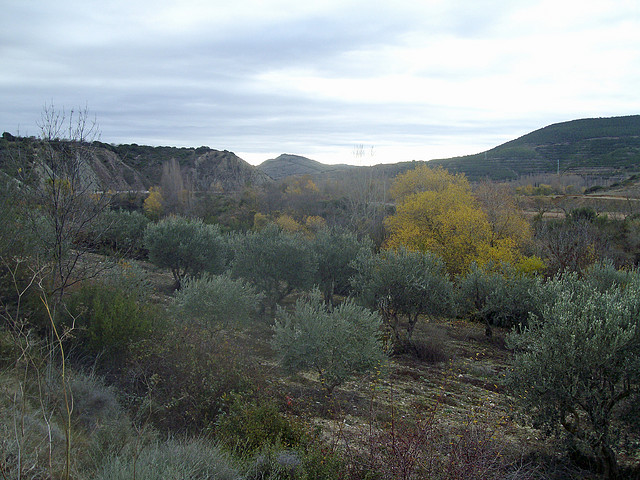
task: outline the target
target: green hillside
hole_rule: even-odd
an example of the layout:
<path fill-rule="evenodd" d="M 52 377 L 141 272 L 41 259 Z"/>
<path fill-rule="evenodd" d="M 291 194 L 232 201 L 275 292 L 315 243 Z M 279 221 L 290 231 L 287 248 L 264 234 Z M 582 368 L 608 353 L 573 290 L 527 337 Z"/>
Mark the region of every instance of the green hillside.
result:
<path fill-rule="evenodd" d="M 259 165 L 257 168 L 271 177 L 272 179 L 277 180 L 293 175 L 313 175 L 353 168 L 347 165 L 328 165 L 302 156 L 289 154 L 281 154 L 277 158 L 267 160 Z"/>
<path fill-rule="evenodd" d="M 583 119 L 554 124 L 535 131 L 480 154 L 430 161 L 430 165 L 440 165 L 453 172 L 463 172 L 472 180 L 487 178 L 498 180 L 516 179 L 524 175 L 556 173 L 559 166 L 561 173 L 592 174 L 605 177 L 640 171 L 640 115 L 620 117 Z"/>

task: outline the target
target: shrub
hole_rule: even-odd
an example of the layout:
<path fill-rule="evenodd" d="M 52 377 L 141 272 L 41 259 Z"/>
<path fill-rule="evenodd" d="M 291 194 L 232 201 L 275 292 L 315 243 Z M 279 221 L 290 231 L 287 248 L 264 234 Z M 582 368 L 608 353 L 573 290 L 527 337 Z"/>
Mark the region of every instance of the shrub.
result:
<path fill-rule="evenodd" d="M 200 322 L 205 325 L 237 326 L 247 322 L 256 316 L 263 294 L 257 293 L 253 286 L 240 279 L 235 280 L 225 275 L 221 276 L 205 276 L 193 279 L 189 278 L 184 281 L 181 290 L 175 295 L 173 308 L 177 317 L 190 319 Z"/>
<path fill-rule="evenodd" d="M 413 331 L 420 316 L 446 315 L 453 311 L 453 286 L 448 277 L 443 260 L 432 254 L 408 250 L 401 248 L 397 250 L 387 250 L 373 256 L 366 253 L 359 255 L 353 265 L 357 272 L 351 281 L 353 287 L 360 300 L 370 308 L 379 310 L 383 316 L 386 325 L 391 331 L 397 344 L 410 343 Z M 407 320 L 406 338 L 401 338 L 401 320 Z"/>
<path fill-rule="evenodd" d="M 278 446 L 284 448 L 296 448 L 302 446 L 305 440 L 305 429 L 301 424 L 286 417 L 280 412 L 275 404 L 266 400 L 261 402 L 249 401 L 236 395 L 227 412 L 219 417 L 216 428 L 216 438 L 233 450 L 244 455 L 255 452 L 266 447 Z"/>
<path fill-rule="evenodd" d="M 316 259 L 309 242 L 299 234 L 285 232 L 276 225 L 272 224 L 258 232 L 251 232 L 239 238 L 235 248 L 232 270 L 234 276 L 243 278 L 255 285 L 258 289 L 266 294 L 266 300 L 273 311 L 277 303 L 295 290 L 305 290 L 313 286 L 317 265 Z"/>
<path fill-rule="evenodd" d="M 157 442 L 142 449 L 134 459 L 131 455 L 115 456 L 109 459 L 94 478 L 98 480 L 128 480 L 134 478 L 149 480 L 196 480 L 205 479 L 228 480 L 240 480 L 240 474 L 229 457 L 216 446 L 202 439 L 187 441 L 181 441 L 171 438 L 165 442 Z"/>
<path fill-rule="evenodd" d="M 144 243 L 149 252 L 149 260 L 161 268 L 170 268 L 178 289 L 187 275 L 196 276 L 204 272 L 218 274 L 224 272 L 226 255 L 224 251 L 226 244 L 218 227 L 204 224 L 201 220 L 195 220 L 173 215 L 155 224 L 149 224 L 144 234 Z"/>
<path fill-rule="evenodd" d="M 324 304 L 320 293 L 316 290 L 307 297 L 296 301 L 295 311 L 291 315 L 280 309 L 274 328 L 273 345 L 278 354 L 281 365 L 290 372 L 309 370 L 316 371 L 322 385 L 330 395 L 333 389 L 357 374 L 368 372 L 386 363 L 379 332 L 381 320 L 378 314 L 361 307 L 349 300 L 330 310 Z"/>
<path fill-rule="evenodd" d="M 68 325 L 75 323 L 77 339 L 75 343 L 82 353 L 88 354 L 95 358 L 100 354 L 104 354 L 101 360 L 107 362 L 115 361 L 119 363 L 123 360 L 122 355 L 127 353 L 132 345 L 148 337 L 151 333 L 153 312 L 152 308 L 147 304 L 140 303 L 127 292 L 101 283 L 84 285 L 80 290 L 72 295 L 68 307 L 70 317 L 65 320 Z"/>
<path fill-rule="evenodd" d="M 541 281 L 538 277 L 521 273 L 512 267 L 504 264 L 501 271 L 487 270 L 474 265 L 466 276 L 458 280 L 458 302 L 460 313 L 468 315 L 473 319 L 484 322 L 487 327 L 487 334 L 491 335 L 491 326 L 506 327 L 526 326 L 530 313 L 538 313 L 540 305 Z"/>
<path fill-rule="evenodd" d="M 126 293 L 127 296 L 134 299 L 141 304 L 148 301 L 153 291 L 153 286 L 147 271 L 133 263 L 121 261 L 113 267 L 105 271 L 102 279 L 107 287 Z"/>
<path fill-rule="evenodd" d="M 378 477 L 351 475 L 344 460 L 339 452 L 330 450 L 325 447 L 314 445 L 304 451 L 298 450 L 286 449 L 276 446 L 262 449 L 255 457 L 247 473 L 247 480 L 338 480 L 348 478 L 366 478 L 372 480 Z"/>
<path fill-rule="evenodd" d="M 585 270 L 583 278 L 591 287 L 600 292 L 604 292 L 612 289 L 621 288 L 626 288 L 632 281 L 634 277 L 638 275 L 637 271 L 622 270 L 616 269 L 612 262 L 608 261 L 604 261 L 592 265 Z"/>
<path fill-rule="evenodd" d="M 87 225 L 79 240 L 85 244 L 91 250 L 108 254 L 113 253 L 134 258 L 143 258 L 147 255 L 143 243 L 143 236 L 146 228 L 149 223 L 149 219 L 141 213 L 136 211 L 114 210 L 106 209 L 94 221 Z"/>
<path fill-rule="evenodd" d="M 119 402 L 115 389 L 104 384 L 103 380 L 92 374 L 85 374 L 78 372 L 70 372 L 68 387 L 73 399 L 73 410 L 71 415 L 73 438 L 73 454 L 75 468 L 85 471 L 91 476 L 101 467 L 106 457 L 119 453 L 130 443 L 134 441 L 136 436 L 130 420 L 124 409 Z M 63 399 L 64 395 L 58 382 L 53 385 L 53 390 L 49 393 L 58 403 L 57 410 L 64 411 Z"/>
<path fill-rule="evenodd" d="M 419 360 L 429 363 L 436 363 L 446 361 L 450 359 L 451 355 L 447 345 L 448 337 L 446 331 L 441 327 L 433 324 L 429 324 L 426 329 L 420 332 L 420 336 L 409 343 L 399 346 L 400 349 L 405 348 L 406 352 Z M 403 353 L 396 348 L 396 353 Z"/>
<path fill-rule="evenodd" d="M 348 231 L 335 228 L 331 229 L 324 228 L 317 233 L 312 244 L 318 260 L 318 276 L 319 286 L 327 303 L 331 303 L 334 293 L 345 296 L 349 295 L 352 289 L 350 279 L 357 273 L 353 263 L 358 255 L 372 254 L 373 245 L 369 237 L 359 240 L 356 235 Z"/>
<path fill-rule="evenodd" d="M 121 388 L 129 394 L 135 405 L 150 404 L 152 422 L 161 430 L 182 433 L 196 433 L 212 427 L 219 415 L 227 409 L 229 396 L 233 393 L 242 394 L 252 391 L 257 366 L 246 361 L 246 356 L 239 346 L 225 337 L 197 324 L 186 326 L 167 323 L 161 331 L 157 331 L 153 339 L 131 362 L 128 375 L 118 378 Z"/>
<path fill-rule="evenodd" d="M 608 478 L 616 478 L 618 468 L 615 450 L 618 429 L 614 429 L 614 420 L 621 420 L 621 409 L 629 399 L 638 398 L 640 377 L 640 338 L 637 333 L 640 323 L 640 278 L 636 275 L 627 289 L 594 290 L 588 282 L 580 281 L 576 274 L 568 274 L 549 282 L 547 288 L 553 301 L 543 301 L 541 314 L 530 319 L 529 326 L 521 334 L 513 333 L 508 339 L 511 347 L 516 349 L 514 368 L 510 377 L 510 383 L 517 398 L 521 399 L 523 407 L 532 414 L 536 423 L 554 431 L 563 428 L 580 447 L 599 460 Z"/>

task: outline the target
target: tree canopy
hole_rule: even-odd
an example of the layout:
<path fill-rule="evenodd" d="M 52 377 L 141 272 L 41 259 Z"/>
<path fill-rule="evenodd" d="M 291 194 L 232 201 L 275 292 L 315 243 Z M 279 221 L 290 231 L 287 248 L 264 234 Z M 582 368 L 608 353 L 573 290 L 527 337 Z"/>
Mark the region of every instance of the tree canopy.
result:
<path fill-rule="evenodd" d="M 179 216 L 170 216 L 157 223 L 148 225 L 144 235 L 144 243 L 149 252 L 149 260 L 160 267 L 169 268 L 173 274 L 176 285 L 180 288 L 181 281 L 188 275 L 197 275 L 205 271 L 216 274 L 222 273 L 224 269 L 225 253 L 224 255 L 225 243 L 218 227 L 207 225 L 198 219 L 190 219 Z"/>
<path fill-rule="evenodd" d="M 621 417 L 626 402 L 638 397 L 638 382 L 640 378 L 640 277 L 636 274 L 632 282 L 624 289 L 614 287 L 605 291 L 594 289 L 592 282 L 580 280 L 573 272 L 551 281 L 546 286 L 547 292 L 540 316 L 533 316 L 523 334 L 513 333 L 510 338 L 511 347 L 516 349 L 515 363 L 510 378 L 513 389 L 527 411 L 533 413 L 536 422 L 554 429 L 563 428 L 577 444 L 600 460 L 609 479 L 617 477 L 617 463 L 615 449 L 617 432 L 613 427 L 613 420 Z"/>
<path fill-rule="evenodd" d="M 512 232 L 519 232 L 518 228 L 507 228 L 504 222 L 512 222 L 515 217 L 499 216 L 500 221 L 492 223 L 472 191 L 469 183 L 462 174 L 453 175 L 441 168 L 433 169 L 425 166 L 421 166 L 397 177 L 391 189 L 397 204 L 396 213 L 385 219 L 385 225 L 390 234 L 386 244 L 388 248 L 406 247 L 410 249 L 433 253 L 442 258 L 450 274 L 458 274 L 467 272 L 472 263 L 482 264 L 506 262 L 514 264 L 521 258 L 519 248 L 522 242 L 521 234 L 516 235 Z"/>
<path fill-rule="evenodd" d="M 323 302 L 321 294 L 317 290 L 310 295 L 296 302 L 295 311 L 291 314 L 281 311 L 274 327 L 273 345 L 284 368 L 291 372 L 311 370 L 317 373 L 323 386 L 329 394 L 337 387 L 356 374 L 365 373 L 383 365 L 386 359 L 382 346 L 379 329 L 381 322 L 379 315 L 348 300 L 330 311 Z"/>
<path fill-rule="evenodd" d="M 380 311 L 398 346 L 411 341 L 412 334 L 420 316 L 432 316 L 450 313 L 453 308 L 453 286 L 449 279 L 442 261 L 433 254 L 401 249 L 383 251 L 376 255 L 360 255 L 354 263 L 357 272 L 352 279 L 353 288 L 363 303 L 369 307 Z M 401 321 L 406 321 L 406 339 L 401 334 Z"/>

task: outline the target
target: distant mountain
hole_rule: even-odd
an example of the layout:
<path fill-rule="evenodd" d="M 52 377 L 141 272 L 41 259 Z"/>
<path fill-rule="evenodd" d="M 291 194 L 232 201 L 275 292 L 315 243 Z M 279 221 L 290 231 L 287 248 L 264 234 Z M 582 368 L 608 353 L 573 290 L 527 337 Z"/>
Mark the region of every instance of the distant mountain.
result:
<path fill-rule="evenodd" d="M 355 168 L 346 164 L 334 165 L 328 165 L 302 156 L 289 154 L 282 154 L 276 158 L 267 160 L 256 167 L 273 179 L 277 180 L 294 175 L 313 175 L 340 170 Z"/>
<path fill-rule="evenodd" d="M 640 171 L 640 115 L 618 117 L 583 119 L 553 124 L 479 154 L 428 161 L 429 165 L 440 165 L 453 172 L 463 172 L 472 180 L 487 178 L 498 180 L 510 180 L 525 175 L 562 172 L 606 177 Z"/>
<path fill-rule="evenodd" d="M 191 148 L 161 147 L 141 146 L 136 144 L 124 145 L 111 145 L 98 142 L 93 142 L 88 150 L 88 167 L 83 175 L 96 190 L 135 191 L 145 190 L 152 186 L 160 185 L 164 164 L 174 160 L 178 163 L 183 178 L 197 191 L 209 191 L 226 192 L 237 191 L 249 185 L 261 185 L 273 181 L 267 175 L 243 160 L 231 152 L 214 150 L 207 147 Z M 43 148 L 42 142 L 34 138 L 15 137 L 6 133 L 0 140 L 0 169 L 11 175 L 14 161 L 19 155 L 27 162 Z"/>
<path fill-rule="evenodd" d="M 141 146 L 136 144 L 112 145 L 96 142 L 92 144 L 91 166 L 86 176 L 99 188 L 117 190 L 143 190 L 160 183 L 163 165 L 173 160 L 179 164 L 182 175 L 197 191 L 237 191 L 249 185 L 261 185 L 293 175 L 311 175 L 316 179 L 343 180 L 345 170 L 353 175 L 369 175 L 381 179 L 390 179 L 420 164 L 440 165 L 453 172 L 463 172 L 472 181 L 485 179 L 512 180 L 528 175 L 557 173 L 572 173 L 605 179 L 625 177 L 640 172 L 640 115 L 619 117 L 583 119 L 550 125 L 482 153 L 454 158 L 377 165 L 372 167 L 358 167 L 347 165 L 327 165 L 299 155 L 284 154 L 254 167 L 231 152 L 215 150 L 208 147 L 190 148 Z M 11 159 L 20 156 L 36 155 L 41 145 L 36 138 L 15 137 L 6 131 L 0 139 L 0 170 L 11 175 Z"/>
<path fill-rule="evenodd" d="M 259 185 L 273 181 L 268 176 L 236 155 L 232 152 L 215 150 L 208 147 L 190 148 L 140 146 L 136 144 L 125 145 L 107 146 L 119 154 L 125 164 L 130 165 L 141 173 L 149 185 L 159 185 L 162 173 L 162 167 L 167 161 L 175 160 L 179 164 L 183 177 L 190 181 L 194 190 L 203 191 L 213 190 L 222 191 L 237 191 L 249 185 Z"/>

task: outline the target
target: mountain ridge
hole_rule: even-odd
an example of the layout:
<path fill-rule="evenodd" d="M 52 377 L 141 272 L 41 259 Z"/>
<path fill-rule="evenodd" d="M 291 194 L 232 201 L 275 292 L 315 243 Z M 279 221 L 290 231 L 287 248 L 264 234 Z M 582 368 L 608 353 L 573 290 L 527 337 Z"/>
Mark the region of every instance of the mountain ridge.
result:
<path fill-rule="evenodd" d="M 296 154 L 282 154 L 276 158 L 267 160 L 256 166 L 251 165 L 232 152 L 204 147 L 156 147 L 133 144 L 112 145 L 94 141 L 91 159 L 91 177 L 101 189 L 124 190 L 142 190 L 161 183 L 163 166 L 174 159 L 191 188 L 201 191 L 227 192 L 240 190 L 248 185 L 260 185 L 280 180 L 292 175 L 310 175 L 316 178 L 338 180 L 344 177 L 344 172 L 364 172 L 368 170 L 378 177 L 391 178 L 420 164 L 444 167 L 454 173 L 463 173 L 472 181 L 487 179 L 502 181 L 514 180 L 526 176 L 541 174 L 566 173 L 613 178 L 640 172 L 640 115 L 580 119 L 552 124 L 533 131 L 478 154 L 442 159 L 424 160 L 360 167 L 345 164 L 329 165 Z M 0 170 L 10 173 L 10 159 L 20 149 L 22 155 L 36 154 L 39 140 L 32 137 L 17 137 L 5 132 L 0 139 Z"/>
<path fill-rule="evenodd" d="M 589 118 L 551 124 L 478 154 L 442 159 L 429 160 L 429 164 L 442 166 L 453 172 L 461 172 L 471 179 L 476 180 L 486 177 L 495 180 L 513 180 L 525 175 L 532 175 L 544 173 L 575 173 L 605 176 L 640 168 L 640 115 L 629 116 Z"/>
<path fill-rule="evenodd" d="M 274 159 L 269 159 L 256 166 L 258 169 L 266 173 L 274 180 L 279 180 L 294 175 L 311 175 L 324 173 L 337 170 L 343 170 L 353 168 L 353 166 L 344 164 L 332 165 L 322 163 L 300 155 L 290 154 L 282 154 Z"/>

